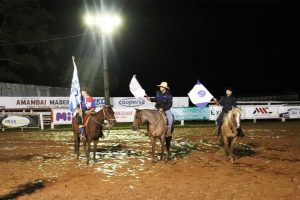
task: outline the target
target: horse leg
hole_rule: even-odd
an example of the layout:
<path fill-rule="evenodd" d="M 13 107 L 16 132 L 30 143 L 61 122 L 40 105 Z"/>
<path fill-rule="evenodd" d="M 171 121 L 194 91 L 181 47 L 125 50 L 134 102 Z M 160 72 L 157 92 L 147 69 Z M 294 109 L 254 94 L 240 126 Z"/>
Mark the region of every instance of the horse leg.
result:
<path fill-rule="evenodd" d="M 224 135 L 223 136 L 223 142 L 224 144 L 225 156 L 229 155 L 228 154 L 228 150 L 229 152 L 228 147 L 228 137 Z"/>
<path fill-rule="evenodd" d="M 160 160 L 164 160 L 162 161 L 166 162 L 165 151 L 165 145 L 166 139 L 164 134 L 163 137 L 162 135 L 160 139 L 161 143 L 161 155 Z"/>
<path fill-rule="evenodd" d="M 152 150 L 152 162 L 155 162 L 155 156 L 154 158 L 155 152 L 155 139 L 152 135 L 150 138 Z"/>
<path fill-rule="evenodd" d="M 95 141 L 94 139 L 94 145 L 93 156 L 94 164 L 96 161 L 96 155 L 97 147 L 98 139 L 96 139 Z"/>
<path fill-rule="evenodd" d="M 167 157 L 167 161 L 169 158 L 170 152 L 170 148 L 171 144 L 172 136 L 170 137 L 166 137 L 166 145 Z"/>
<path fill-rule="evenodd" d="M 91 141 L 87 141 L 86 155 L 86 160 L 87 158 L 86 164 L 89 164 L 90 154 L 89 156 L 90 150 L 91 143 L 90 145 Z"/>
<path fill-rule="evenodd" d="M 77 131 L 76 134 L 74 136 L 74 142 L 75 140 L 74 145 L 74 152 L 76 155 L 76 159 L 79 159 L 80 145 L 80 139 L 79 134 Z"/>
<path fill-rule="evenodd" d="M 229 154 L 231 162 L 233 163 L 234 159 L 234 157 L 233 152 L 235 143 L 237 139 L 237 137 L 235 137 L 231 140 L 230 145 L 230 147 Z"/>

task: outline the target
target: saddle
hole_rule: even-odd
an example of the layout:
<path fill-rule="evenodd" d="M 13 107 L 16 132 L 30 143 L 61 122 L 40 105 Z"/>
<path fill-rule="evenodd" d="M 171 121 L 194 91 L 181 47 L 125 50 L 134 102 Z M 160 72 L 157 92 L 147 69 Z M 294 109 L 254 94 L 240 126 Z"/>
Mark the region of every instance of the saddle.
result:
<path fill-rule="evenodd" d="M 95 112 L 94 110 L 88 110 L 84 113 L 83 118 L 83 124 L 82 122 L 84 128 L 85 127 L 86 127 L 89 120 L 92 115 L 96 113 Z"/>

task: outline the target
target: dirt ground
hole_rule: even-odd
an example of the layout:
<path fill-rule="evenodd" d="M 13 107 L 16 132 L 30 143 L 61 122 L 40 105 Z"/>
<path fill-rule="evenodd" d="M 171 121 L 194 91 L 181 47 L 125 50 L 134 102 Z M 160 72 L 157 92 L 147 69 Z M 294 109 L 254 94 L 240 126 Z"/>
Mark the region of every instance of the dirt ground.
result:
<path fill-rule="evenodd" d="M 290 200 L 300 199 L 300 121 L 274 122 L 266 122 L 262 122 L 242 124 L 247 136 L 239 139 L 235 149 L 236 160 L 233 165 L 225 158 L 223 149 L 219 146 L 218 140 L 212 135 L 213 129 L 211 125 L 184 128 L 176 127 L 171 149 L 172 153 L 170 161 L 165 164 L 160 161 L 151 163 L 149 138 L 138 132 L 129 129 L 113 130 L 98 144 L 96 162 L 91 161 L 89 165 L 86 165 L 82 146 L 80 159 L 76 161 L 73 151 L 73 136 L 71 131 L 40 131 L 24 132 L 18 131 L 0 132 L 0 199 L 124 199 L 267 199 L 281 199 Z M 160 148 L 159 142 L 156 149 Z"/>

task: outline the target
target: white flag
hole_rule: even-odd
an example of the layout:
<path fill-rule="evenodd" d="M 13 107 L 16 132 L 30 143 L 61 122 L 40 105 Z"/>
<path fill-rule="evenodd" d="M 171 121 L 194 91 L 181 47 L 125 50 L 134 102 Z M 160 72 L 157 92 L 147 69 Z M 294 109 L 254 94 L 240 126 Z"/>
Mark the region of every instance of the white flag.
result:
<path fill-rule="evenodd" d="M 210 101 L 213 97 L 209 91 L 205 88 L 203 84 L 201 84 L 198 80 L 196 84 L 193 88 L 188 94 L 189 97 L 192 103 L 196 105 L 197 107 L 201 108 L 206 106 Z"/>
<path fill-rule="evenodd" d="M 80 102 L 80 96 L 81 98 L 80 91 L 80 87 L 78 75 L 77 68 L 74 60 L 74 56 L 73 58 L 72 56 L 74 69 L 73 74 L 71 86 L 70 99 L 68 107 L 68 108 L 72 113 L 76 108 L 77 106 Z"/>
<path fill-rule="evenodd" d="M 135 75 L 133 75 L 132 79 L 131 79 L 129 87 L 131 92 L 134 96 L 136 98 L 140 98 L 146 96 L 145 90 L 143 89 L 137 80 Z"/>

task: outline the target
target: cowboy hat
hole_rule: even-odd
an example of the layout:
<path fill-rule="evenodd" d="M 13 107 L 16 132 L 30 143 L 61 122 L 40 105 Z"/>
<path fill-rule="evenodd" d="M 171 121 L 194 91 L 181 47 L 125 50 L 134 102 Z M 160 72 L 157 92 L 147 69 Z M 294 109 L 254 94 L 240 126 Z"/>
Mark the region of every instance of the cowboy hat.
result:
<path fill-rule="evenodd" d="M 161 82 L 161 84 L 156 86 L 160 87 L 163 87 L 167 89 L 169 89 L 167 82 Z"/>

